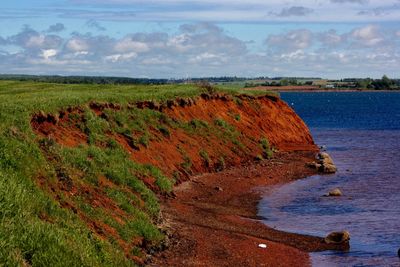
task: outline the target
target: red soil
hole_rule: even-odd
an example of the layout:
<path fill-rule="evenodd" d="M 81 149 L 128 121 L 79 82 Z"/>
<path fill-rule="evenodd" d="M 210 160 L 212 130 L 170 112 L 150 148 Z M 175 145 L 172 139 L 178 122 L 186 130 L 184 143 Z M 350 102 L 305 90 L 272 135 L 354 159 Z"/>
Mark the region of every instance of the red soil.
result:
<path fill-rule="evenodd" d="M 257 204 L 262 194 L 262 187 L 288 182 L 313 174 L 314 171 L 306 167 L 306 163 L 314 159 L 314 152 L 298 152 L 290 153 L 284 152 L 276 155 L 274 159 L 255 164 L 239 166 L 220 173 L 207 174 L 195 177 L 175 188 L 176 197 L 164 200 L 163 213 L 165 217 L 165 225 L 171 233 L 170 247 L 155 257 L 150 265 L 155 266 L 310 266 L 308 252 L 331 249 L 338 250 L 346 249 L 348 244 L 340 246 L 325 244 L 323 238 L 287 233 L 267 227 L 257 219 Z M 262 249 L 257 246 L 262 243 L 267 244 L 267 249 Z"/>
<path fill-rule="evenodd" d="M 184 161 L 182 149 L 191 161 L 191 174 L 197 174 L 212 171 L 218 167 L 218 160 L 223 156 L 227 166 L 234 166 L 254 159 L 258 154 L 262 155 L 262 149 L 259 142 L 261 138 L 267 138 L 271 146 L 281 151 L 311 150 L 316 151 L 316 147 L 306 125 L 286 103 L 275 97 L 252 97 L 240 96 L 240 104 L 225 96 L 221 96 L 210 99 L 200 98 L 195 100 L 195 104 L 163 109 L 164 113 L 174 120 L 189 122 L 193 120 L 200 120 L 212 125 L 216 119 L 222 119 L 234 127 L 240 134 L 239 141 L 245 146 L 245 150 L 235 149 L 233 143 L 226 143 L 215 136 L 205 136 L 200 133 L 191 135 L 180 129 L 170 129 L 171 133 L 169 138 L 154 130 L 151 134 L 156 137 L 145 149 L 134 149 L 130 147 L 128 141 L 120 136 L 115 139 L 130 153 L 133 160 L 142 163 L 148 163 L 158 167 L 166 173 L 170 175 L 177 171 L 187 177 L 181 177 L 181 181 L 188 179 L 188 173 L 183 170 L 181 165 Z M 206 151 L 210 158 L 208 167 L 199 153 L 201 150 Z M 240 116 L 239 120 L 235 120 L 235 116 Z"/>
<path fill-rule="evenodd" d="M 195 120 L 202 120 L 213 126 L 216 119 L 222 119 L 234 128 L 240 134 L 237 141 L 244 145 L 238 148 L 233 140 L 223 140 L 214 134 L 208 135 L 199 132 L 189 133 L 180 128 L 169 129 L 169 136 L 164 135 L 156 129 L 151 129 L 152 140 L 147 147 L 132 148 L 125 137 L 109 133 L 122 145 L 135 162 L 151 164 L 159 168 L 168 176 L 180 172 L 179 186 L 174 190 L 175 198 L 163 198 L 162 206 L 166 226 L 173 233 L 171 246 L 155 258 L 151 264 L 158 266 L 304 266 L 309 264 L 307 252 L 328 249 L 344 249 L 340 247 L 329 246 L 323 243 L 321 238 L 286 233 L 274 230 L 251 218 L 256 218 L 256 206 L 261 196 L 253 188 L 286 182 L 312 174 L 311 170 L 305 167 L 305 163 L 313 161 L 317 149 L 306 125 L 288 105 L 276 97 L 268 96 L 257 97 L 237 96 L 235 100 L 231 96 L 219 95 L 204 95 L 195 99 L 179 99 L 162 104 L 147 101 L 129 105 L 128 107 L 156 109 L 164 113 L 172 120 L 188 122 Z M 77 125 L 84 119 L 80 109 L 70 109 L 57 115 L 39 113 L 32 118 L 31 124 L 35 133 L 43 137 L 48 137 L 65 146 L 75 146 L 86 143 L 88 138 Z M 60 201 L 70 194 L 80 194 L 91 206 L 102 208 L 116 220 L 121 223 L 129 219 L 106 194 L 102 188 L 115 186 L 105 178 L 101 177 L 97 188 L 88 188 L 75 180 L 72 187 L 59 182 L 50 186 L 50 191 Z M 72 209 L 82 217 L 94 232 L 105 238 L 110 236 L 116 239 L 127 254 L 131 245 L 135 243 L 129 244 L 118 238 L 115 229 L 90 220 L 70 202 L 60 204 Z M 279 150 L 273 160 L 264 161 L 255 165 L 241 165 L 251 161 L 258 155 L 263 153 L 259 140 L 264 137 L 268 139 L 271 146 Z M 102 116 L 104 109 L 122 110 L 120 105 L 91 103 L 90 107 L 98 116 Z M 221 167 L 218 160 L 223 156 L 226 166 L 236 166 L 233 169 L 219 173 L 213 173 L 192 178 L 194 174 L 207 173 Z M 148 187 L 156 192 L 155 180 L 151 177 L 141 177 Z M 200 156 L 200 151 L 206 151 L 210 159 L 208 163 Z M 190 168 L 185 168 L 182 164 L 187 156 L 191 162 Z M 268 249 L 262 249 L 257 247 L 258 243 L 267 243 Z M 45 188 L 49 186 L 42 182 L 41 186 Z M 142 259 L 134 258 L 139 264 Z M 57 162 L 50 157 L 48 161 Z M 220 127 L 219 131 L 223 133 L 224 129 Z"/>
<path fill-rule="evenodd" d="M 81 122 L 82 118 L 82 111 L 76 107 L 75 109 L 69 108 L 68 110 L 60 112 L 61 113 L 55 115 L 51 114 L 46 114 L 42 112 L 37 114 L 32 117 L 31 122 L 32 127 L 36 134 L 50 138 L 54 140 L 60 144 L 69 147 L 74 147 L 79 145 L 83 143 L 87 143 L 87 136 L 80 130 L 78 126 Z"/>
<path fill-rule="evenodd" d="M 203 99 L 198 100 L 195 105 L 172 109 L 165 111 L 169 116 L 180 120 L 189 121 L 193 119 L 198 119 L 213 123 L 214 118 L 220 118 L 226 121 L 233 126 L 246 137 L 251 137 L 258 142 L 260 138 L 266 137 L 272 146 L 282 151 L 289 151 L 315 149 L 315 145 L 306 125 L 290 107 L 284 102 L 278 98 L 270 96 L 264 96 L 255 98 L 243 95 L 239 105 L 233 101 L 220 98 L 207 100 Z M 234 115 L 241 115 L 239 120 L 234 120 Z"/>

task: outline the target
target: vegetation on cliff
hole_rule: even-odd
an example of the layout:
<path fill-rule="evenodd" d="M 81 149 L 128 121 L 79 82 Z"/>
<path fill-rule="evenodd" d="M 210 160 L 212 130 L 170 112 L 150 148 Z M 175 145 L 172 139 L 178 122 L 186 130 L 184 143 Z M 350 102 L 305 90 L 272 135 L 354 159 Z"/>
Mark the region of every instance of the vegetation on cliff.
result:
<path fill-rule="evenodd" d="M 58 266 L 130 266 L 144 263 L 147 253 L 163 248 L 164 232 L 158 228 L 159 214 L 159 198 L 168 197 L 174 183 L 186 180 L 191 175 L 208 171 L 218 171 L 228 166 L 252 159 L 259 154 L 266 158 L 271 157 L 271 147 L 282 150 L 314 145 L 305 125 L 287 105 L 274 96 L 251 96 L 239 95 L 237 90 L 225 89 L 223 94 L 216 94 L 213 88 L 190 85 L 138 85 L 134 86 L 88 85 L 70 85 L 9 81 L 0 81 L 0 216 L 0 261 L 7 265 Z"/>

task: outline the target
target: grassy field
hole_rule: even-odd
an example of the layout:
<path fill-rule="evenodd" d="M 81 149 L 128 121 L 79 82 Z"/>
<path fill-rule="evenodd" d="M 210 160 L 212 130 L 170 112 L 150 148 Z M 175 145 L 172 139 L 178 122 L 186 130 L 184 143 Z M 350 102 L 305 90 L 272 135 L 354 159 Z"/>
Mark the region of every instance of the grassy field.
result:
<path fill-rule="evenodd" d="M 89 108 L 88 103 L 94 101 L 102 103 L 116 103 L 125 108 L 130 103 L 146 100 L 164 101 L 178 97 L 192 97 L 204 92 L 195 85 L 120 86 L 96 85 L 71 85 L 9 81 L 0 81 L 0 265 L 12 266 L 133 266 L 145 257 L 141 248 L 148 250 L 157 249 L 162 243 L 164 235 L 156 226 L 159 213 L 159 205 L 157 195 L 168 194 L 174 182 L 173 177 L 168 177 L 156 167 L 131 161 L 127 153 L 114 139 L 110 138 L 110 133 L 127 136 L 132 144 L 146 146 L 152 137 L 148 127 L 157 129 L 166 136 L 170 133 L 163 125 L 167 124 L 173 127 L 187 127 L 166 120 L 161 112 L 153 110 L 122 109 L 118 112 L 110 110 L 106 112 L 107 120 L 102 119 Z M 87 144 L 74 147 L 63 146 L 50 139 L 38 136 L 32 130 L 31 121 L 33 114 L 57 113 L 69 107 L 78 107 L 79 115 L 72 112 L 68 115 L 71 122 L 88 136 Z M 155 188 L 150 189 L 141 181 L 147 177 L 155 177 Z M 229 93 L 238 93 L 240 89 L 224 87 L 219 90 Z M 109 181 L 108 187 L 102 186 L 102 177 Z M 137 139 L 131 136 L 132 131 L 136 132 Z M 202 157 L 207 158 L 207 154 L 203 152 Z M 92 233 L 98 228 L 98 234 Z"/>

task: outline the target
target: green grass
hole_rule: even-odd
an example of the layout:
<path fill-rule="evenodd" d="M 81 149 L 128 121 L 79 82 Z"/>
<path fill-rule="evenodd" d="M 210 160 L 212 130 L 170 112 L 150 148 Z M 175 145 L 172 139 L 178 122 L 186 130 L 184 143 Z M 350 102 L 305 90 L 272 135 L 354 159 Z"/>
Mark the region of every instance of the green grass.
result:
<path fill-rule="evenodd" d="M 207 151 L 203 150 L 201 150 L 200 149 L 199 154 L 202 159 L 204 163 L 205 167 L 208 167 L 206 168 L 210 167 L 211 163 L 211 161 Z"/>
<path fill-rule="evenodd" d="M 260 145 L 263 150 L 263 154 L 262 156 L 267 159 L 268 159 L 272 158 L 273 154 L 273 149 L 271 149 L 269 142 L 267 138 L 261 138 L 260 141 Z"/>
<path fill-rule="evenodd" d="M 111 135 L 119 135 L 129 140 L 129 145 L 135 149 L 144 149 L 155 138 L 154 129 L 167 139 L 171 134 L 171 129 L 180 128 L 190 133 L 200 132 L 205 135 L 215 134 L 215 126 L 223 130 L 218 133 L 222 138 L 227 138 L 238 146 L 242 146 L 238 139 L 240 135 L 228 123 L 218 118 L 213 126 L 204 121 L 194 120 L 187 123 L 170 121 L 164 114 L 155 110 L 128 108 L 128 104 L 146 100 L 151 100 L 161 102 L 178 97 L 191 97 L 199 95 L 203 91 L 194 85 L 73 85 L 10 81 L 0 81 L 0 265 L 11 266 L 135 266 L 134 262 L 126 258 L 118 243 L 112 236 L 102 239 L 92 232 L 79 214 L 83 215 L 89 220 L 94 220 L 106 224 L 115 229 L 121 239 L 128 242 L 136 237 L 142 237 L 149 244 L 159 245 L 164 236 L 155 225 L 159 212 L 158 196 L 147 187 L 141 178 L 152 177 L 160 193 L 168 194 L 179 174 L 174 177 L 167 177 L 156 167 L 132 161 L 129 155 Z M 71 114 L 77 125 L 88 137 L 88 144 L 72 148 L 61 146 L 50 139 L 41 139 L 33 133 L 30 123 L 32 115 L 42 111 L 46 113 L 56 113 L 69 107 L 81 107 L 83 115 Z M 122 225 L 101 207 L 94 207 L 83 192 L 72 193 L 68 191 L 68 186 L 81 188 L 88 187 L 99 189 L 99 179 L 103 175 L 114 186 L 101 189 L 101 193 L 108 197 L 131 219 Z M 103 117 L 97 116 L 87 105 L 93 101 L 99 103 L 117 103 L 121 105 L 121 110 L 106 109 Z M 189 172 L 192 163 L 182 150 L 183 161 L 181 167 Z M 65 192 L 51 193 L 50 186 L 66 186 Z M 239 93 L 238 88 L 223 87 L 218 90 L 229 93 Z M 62 202 L 68 202 L 80 211 L 75 214 L 72 209 L 62 207 Z M 220 169 L 226 168 L 224 159 L 222 156 L 217 162 Z M 132 253 L 136 255 L 140 254 L 140 248 L 131 247 Z M 200 154 L 203 160 L 210 161 L 205 151 Z M 45 190 L 38 186 L 38 177 L 43 181 Z"/>

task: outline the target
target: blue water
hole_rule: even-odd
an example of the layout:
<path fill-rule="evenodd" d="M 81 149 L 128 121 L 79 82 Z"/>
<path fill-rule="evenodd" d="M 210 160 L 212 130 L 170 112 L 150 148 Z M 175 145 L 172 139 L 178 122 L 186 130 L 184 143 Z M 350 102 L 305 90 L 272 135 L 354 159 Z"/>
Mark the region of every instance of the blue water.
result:
<path fill-rule="evenodd" d="M 302 180 L 268 189 L 259 207 L 259 214 L 265 218 L 265 223 L 281 230 L 323 236 L 332 231 L 347 230 L 351 233 L 350 252 L 332 252 L 312 253 L 312 266 L 400 266 L 400 261 L 396 253 L 400 246 L 400 93 L 392 92 L 369 92 L 333 93 L 282 93 L 281 97 L 293 107 L 309 127 L 317 144 L 325 147 L 337 165 L 338 173 L 331 175 L 316 175 Z M 345 196 L 337 198 L 329 198 L 321 196 L 337 186 L 342 190 Z"/>

